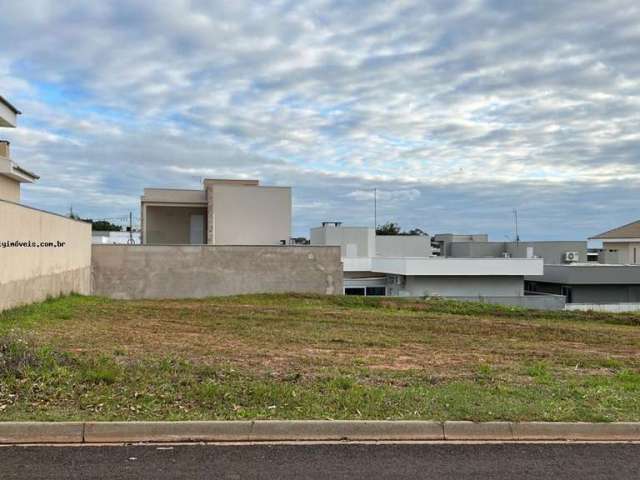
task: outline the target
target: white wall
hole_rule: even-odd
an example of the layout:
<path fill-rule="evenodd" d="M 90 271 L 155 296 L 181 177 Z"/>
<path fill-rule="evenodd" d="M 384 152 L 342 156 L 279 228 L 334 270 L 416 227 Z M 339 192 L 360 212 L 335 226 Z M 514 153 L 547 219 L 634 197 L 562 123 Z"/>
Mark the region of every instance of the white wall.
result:
<path fill-rule="evenodd" d="M 7 200 L 13 202 L 20 203 L 20 183 L 12 179 L 0 174 L 0 199 Z"/>
<path fill-rule="evenodd" d="M 76 221 L 57 215 L 0 200 L 0 310 L 23 304 L 44 300 L 48 297 L 73 292 L 88 294 L 90 290 L 91 240 L 91 224 Z M 39 246 L 11 246 L 2 242 L 32 243 Z M 42 242 L 64 243 L 57 247 L 41 245 Z"/>
<path fill-rule="evenodd" d="M 311 229 L 311 245 L 336 245 L 341 247 L 341 252 L 343 257 L 369 257 L 375 255 L 375 244 L 376 238 L 374 229 L 367 227 L 343 227 L 328 226 Z"/>
<path fill-rule="evenodd" d="M 506 297 L 513 296 L 519 296 L 524 294 L 524 277 L 497 277 L 493 276 L 471 277 L 427 277 L 409 276 L 405 278 L 404 285 L 394 287 L 398 295 L 403 296 L 502 296 Z"/>
<path fill-rule="evenodd" d="M 282 239 L 288 242 L 291 235 L 291 189 L 287 187 L 270 187 L 216 184 L 208 191 L 213 193 L 212 203 L 213 209 L 208 212 L 213 231 L 214 244 L 219 245 L 278 245 Z"/>
<path fill-rule="evenodd" d="M 397 257 L 427 257 L 431 256 L 432 250 L 430 237 L 426 236 L 385 235 L 376 235 L 375 240 L 375 248 L 377 256 Z"/>
<path fill-rule="evenodd" d="M 637 248 L 636 259 L 636 263 L 640 265 L 640 243 L 623 243 L 607 242 L 603 242 L 604 263 L 623 264 L 633 264 L 633 248 Z M 617 250 L 617 252 L 612 252 L 609 250 Z"/>

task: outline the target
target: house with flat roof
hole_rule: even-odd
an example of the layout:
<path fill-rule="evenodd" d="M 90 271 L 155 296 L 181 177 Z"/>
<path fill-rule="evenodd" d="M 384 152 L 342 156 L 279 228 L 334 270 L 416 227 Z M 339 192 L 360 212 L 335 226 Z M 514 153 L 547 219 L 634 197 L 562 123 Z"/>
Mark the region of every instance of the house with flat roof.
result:
<path fill-rule="evenodd" d="M 636 265 L 640 264 L 640 219 L 622 226 L 607 231 L 590 238 L 592 240 L 602 240 L 603 245 L 600 258 L 601 263 L 612 264 L 623 264 Z"/>
<path fill-rule="evenodd" d="M 292 207 L 290 187 L 268 186 L 261 186 L 258 180 L 204 179 L 202 189 L 196 190 L 157 188 L 145 188 L 141 201 L 141 242 L 148 245 L 173 244 L 250 245 L 276 245 L 287 244 L 291 236 L 291 213 Z"/>
<path fill-rule="evenodd" d="M 435 255 L 430 236 L 406 236 L 402 235 L 386 236 L 377 235 L 372 227 L 344 227 L 340 223 L 326 222 L 320 227 L 311 229 L 311 245 L 337 245 L 341 246 L 344 275 L 344 291 L 345 295 L 388 296 L 407 296 L 412 297 L 435 296 L 471 299 L 491 298 L 517 304 L 524 298 L 524 276 L 543 275 L 542 258 L 448 258 Z"/>
<path fill-rule="evenodd" d="M 463 235 L 453 239 L 446 245 L 449 256 L 455 258 L 539 258 L 543 260 L 544 266 L 543 275 L 525 276 L 525 293 L 531 295 L 548 294 L 565 296 L 567 304 L 594 304 L 601 305 L 640 302 L 640 265 L 633 263 L 635 252 L 640 258 L 640 222 L 635 222 L 591 238 L 603 240 L 603 251 L 596 262 L 590 257 L 586 241 L 521 241 L 497 242 L 478 236 L 474 239 L 465 239 Z"/>
<path fill-rule="evenodd" d="M 11 158 L 10 151 L 10 143 L 5 140 L 0 140 L 0 199 L 9 201 L 19 203 L 21 199 L 21 183 L 31 183 L 37 180 L 39 177 L 33 173 L 21 167 Z M 0 95 L 0 127 L 15 128 L 17 124 L 17 116 L 22 113 Z"/>
<path fill-rule="evenodd" d="M 589 239 L 603 241 L 603 247 L 599 253 L 598 261 L 589 261 L 587 254 L 572 261 L 565 257 L 565 261 L 547 265 L 542 279 L 528 279 L 527 288 L 539 292 L 559 293 L 567 297 L 567 303 L 584 304 L 607 304 L 640 303 L 640 220 L 602 233 Z"/>

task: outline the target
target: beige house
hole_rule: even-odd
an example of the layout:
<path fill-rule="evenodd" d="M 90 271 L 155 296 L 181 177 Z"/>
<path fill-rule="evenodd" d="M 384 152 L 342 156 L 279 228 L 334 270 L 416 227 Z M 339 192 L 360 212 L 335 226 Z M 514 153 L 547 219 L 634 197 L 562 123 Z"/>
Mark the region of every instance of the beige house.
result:
<path fill-rule="evenodd" d="M 260 186 L 258 180 L 204 179 L 202 190 L 191 190 L 156 188 L 145 188 L 141 201 L 141 227 L 143 244 L 202 244 L 225 245 L 276 245 L 288 243 L 291 233 L 291 187 Z"/>
<path fill-rule="evenodd" d="M 20 191 L 20 183 L 32 183 L 40 177 L 22 168 L 11 159 L 9 142 L 5 140 L 0 140 L 0 199 L 19 203 L 21 198 Z M 17 123 L 17 116 L 20 112 L 0 95 L 0 127 L 5 127 L 14 128 Z"/>
<path fill-rule="evenodd" d="M 608 231 L 590 238 L 594 240 L 603 240 L 603 245 L 602 254 L 600 258 L 601 263 L 614 264 L 630 264 L 635 265 L 640 264 L 640 220 L 636 221 Z"/>

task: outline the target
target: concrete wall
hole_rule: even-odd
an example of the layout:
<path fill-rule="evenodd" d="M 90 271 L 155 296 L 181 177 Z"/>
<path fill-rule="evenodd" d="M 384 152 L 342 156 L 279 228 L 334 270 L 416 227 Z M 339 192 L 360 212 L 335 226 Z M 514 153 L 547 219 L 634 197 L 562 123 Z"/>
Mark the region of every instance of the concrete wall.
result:
<path fill-rule="evenodd" d="M 171 245 L 190 244 L 190 229 L 191 215 L 199 214 L 204 216 L 205 226 L 201 243 L 206 243 L 206 232 L 207 210 L 205 207 L 154 206 L 153 206 L 146 206 L 145 222 L 146 236 L 144 239 L 145 244 L 158 244 Z"/>
<path fill-rule="evenodd" d="M 17 203 L 20 202 L 20 183 L 12 179 L 0 174 L 0 200 L 6 200 Z"/>
<path fill-rule="evenodd" d="M 376 235 L 375 240 L 375 250 L 377 256 L 402 257 L 426 257 L 431 256 L 432 250 L 430 237 L 426 236 L 386 235 Z"/>
<path fill-rule="evenodd" d="M 440 244 L 440 256 L 452 256 L 451 247 L 454 243 L 465 242 L 475 242 L 484 243 L 488 242 L 488 234 L 436 234 L 432 239 Z"/>
<path fill-rule="evenodd" d="M 255 293 L 280 293 L 291 292 L 333 294 L 341 294 L 343 289 L 343 275 L 339 249 L 334 247 L 219 246 L 207 245 L 199 246 L 93 245 L 92 280 L 93 292 L 98 295 L 124 299 L 155 298 L 198 298 L 213 296 Z"/>
<path fill-rule="evenodd" d="M 448 245 L 448 256 L 456 258 L 469 258 L 498 257 L 503 257 L 503 255 L 506 250 L 506 246 L 504 242 L 455 242 Z"/>
<path fill-rule="evenodd" d="M 142 202 L 176 203 L 190 203 L 188 204 L 200 203 L 204 206 L 206 206 L 206 194 L 204 190 L 178 189 L 156 188 L 145 188 L 143 197 L 141 199 Z"/>
<path fill-rule="evenodd" d="M 311 229 L 310 241 L 312 245 L 332 245 L 341 246 L 342 257 L 369 257 L 375 255 L 376 234 L 374 228 L 364 227 L 345 227 L 326 226 Z"/>
<path fill-rule="evenodd" d="M 461 297 L 467 296 L 471 297 L 490 296 L 506 297 L 523 295 L 524 289 L 524 282 L 523 277 L 513 276 L 496 276 L 468 277 L 450 276 L 434 277 L 406 276 L 402 285 L 390 285 L 390 295 L 407 296 L 428 296 Z"/>
<path fill-rule="evenodd" d="M 555 311 L 565 309 L 566 303 L 564 297 L 559 295 L 527 295 L 525 296 L 503 297 L 484 296 L 486 297 L 448 297 L 452 300 L 461 301 L 468 301 L 491 304 L 516 307 L 539 310 L 546 310 Z"/>
<path fill-rule="evenodd" d="M 527 247 L 533 248 L 533 255 L 544 259 L 544 264 L 560 264 L 564 263 L 564 254 L 567 252 L 578 252 L 579 256 L 579 262 L 587 262 L 587 241 L 535 241 L 533 242 L 508 242 L 506 245 L 506 251 L 516 258 L 526 258 L 527 254 Z"/>
<path fill-rule="evenodd" d="M 459 242 L 449 244 L 448 249 L 448 255 L 452 257 L 464 258 L 497 257 L 502 257 L 505 252 L 509 254 L 514 258 L 526 258 L 528 253 L 529 248 L 533 249 L 533 256 L 544 259 L 544 264 L 560 264 L 564 263 L 564 254 L 567 252 L 578 252 L 580 262 L 587 262 L 587 241 L 534 241 L 532 242 Z"/>
<path fill-rule="evenodd" d="M 616 313 L 635 312 L 640 311 L 640 303 L 625 303 L 605 304 L 573 303 L 565 305 L 565 310 L 574 311 L 590 311 L 607 312 Z"/>
<path fill-rule="evenodd" d="M 246 185 L 216 184 L 208 187 L 208 195 L 212 206 L 209 210 L 209 224 L 212 228 L 211 236 L 215 245 L 278 245 L 283 240 L 287 243 L 291 235 L 291 189 L 287 187 L 266 187 Z"/>
<path fill-rule="evenodd" d="M 56 296 L 73 292 L 84 294 L 90 294 L 91 236 L 91 224 L 72 220 L 68 218 L 5 201 L 0 200 L 0 310 L 45 299 L 49 296 Z M 18 246 L 9 246 L 5 242 L 31 242 L 35 245 L 45 242 L 64 242 L 64 246 L 52 247 L 42 245 L 38 247 Z"/>

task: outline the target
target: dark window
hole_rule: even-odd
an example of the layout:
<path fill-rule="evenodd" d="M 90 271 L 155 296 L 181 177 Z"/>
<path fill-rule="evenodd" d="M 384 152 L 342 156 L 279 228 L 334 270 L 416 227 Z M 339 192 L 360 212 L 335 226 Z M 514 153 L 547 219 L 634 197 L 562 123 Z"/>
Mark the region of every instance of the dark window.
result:
<path fill-rule="evenodd" d="M 561 295 L 565 296 L 566 298 L 566 302 L 568 303 L 572 303 L 572 288 L 568 286 L 562 286 L 561 289 Z"/>
<path fill-rule="evenodd" d="M 366 287 L 366 296 L 385 296 L 386 294 L 386 287 Z"/>
<path fill-rule="evenodd" d="M 344 291 L 345 295 L 356 296 L 364 296 L 365 294 L 365 288 L 363 287 L 345 287 Z"/>

